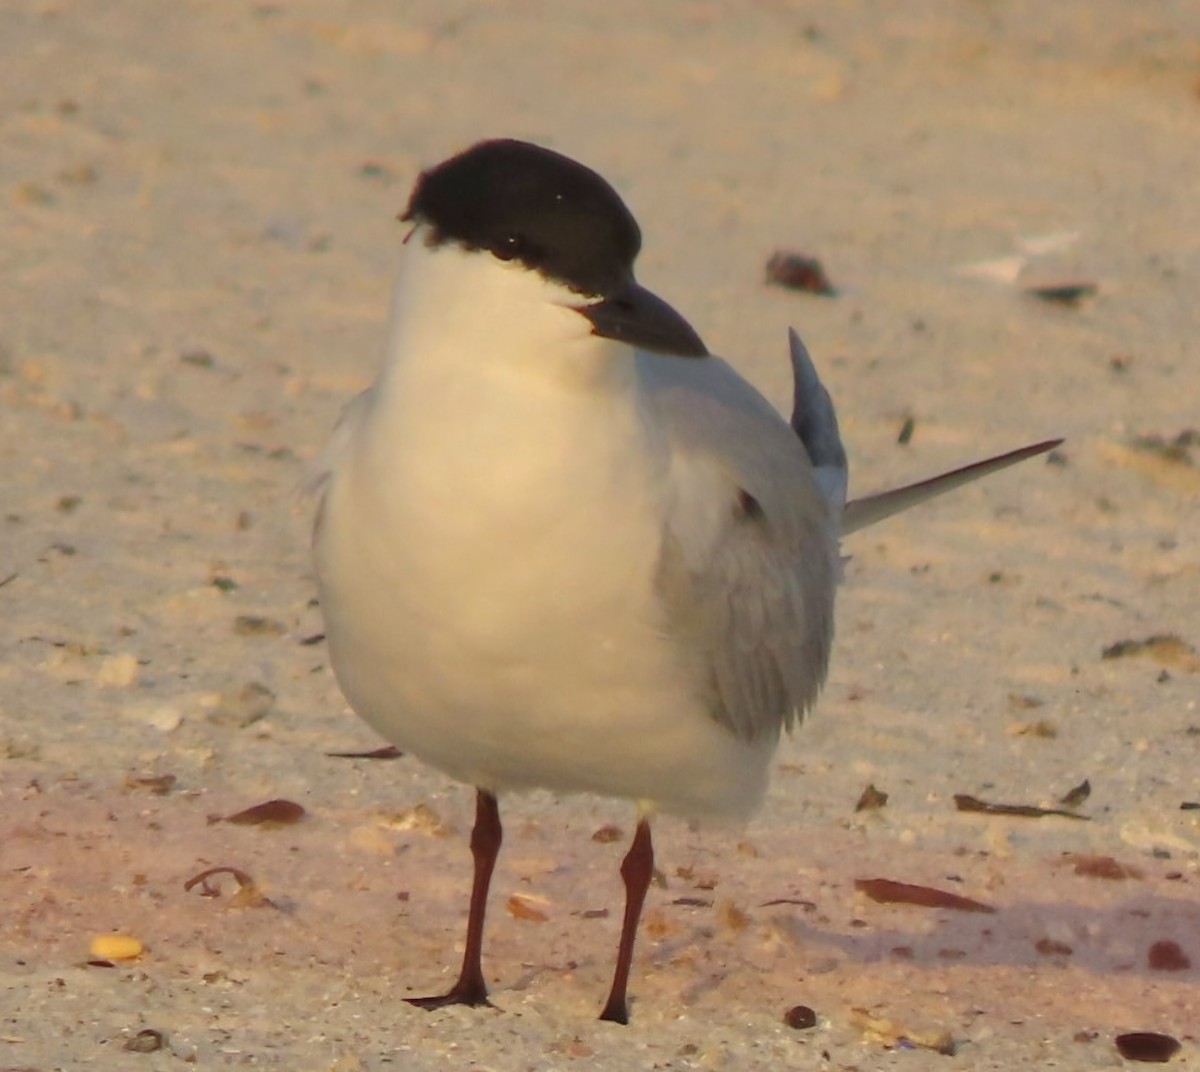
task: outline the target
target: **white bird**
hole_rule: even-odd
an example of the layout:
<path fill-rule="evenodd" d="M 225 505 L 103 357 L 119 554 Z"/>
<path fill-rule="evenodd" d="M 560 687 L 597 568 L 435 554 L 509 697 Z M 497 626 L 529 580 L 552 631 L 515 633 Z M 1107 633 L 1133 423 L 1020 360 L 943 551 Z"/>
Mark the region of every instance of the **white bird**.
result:
<path fill-rule="evenodd" d="M 627 1023 L 627 984 L 639 916 L 654 865 L 649 821 L 656 812 L 744 819 L 761 804 L 780 734 L 803 718 L 824 681 L 833 634 L 840 536 L 929 497 L 1056 445 L 1037 444 L 898 491 L 846 504 L 847 466 L 832 403 L 797 335 L 790 334 L 796 396 L 791 424 L 704 343 L 679 313 L 634 281 L 633 264 L 642 242 L 638 225 L 612 186 L 590 169 L 545 148 L 512 140 L 485 141 L 420 175 L 402 220 L 408 223 L 385 360 L 376 382 L 350 405 L 319 465 L 314 554 L 332 667 L 350 706 L 393 744 L 478 791 L 471 847 L 476 868 L 460 977 L 447 994 L 410 1000 L 421 1007 L 488 1003 L 480 953 L 488 887 L 501 842 L 498 795 L 534 787 L 626 798 L 640 809 L 636 835 L 621 868 L 628 896 L 616 968 L 602 1019 Z"/>

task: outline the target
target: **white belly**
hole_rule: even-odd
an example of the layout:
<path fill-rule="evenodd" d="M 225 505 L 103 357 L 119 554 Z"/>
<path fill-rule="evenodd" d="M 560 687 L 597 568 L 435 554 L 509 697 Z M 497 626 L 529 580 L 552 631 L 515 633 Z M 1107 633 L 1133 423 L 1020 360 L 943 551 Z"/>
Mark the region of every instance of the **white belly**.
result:
<path fill-rule="evenodd" d="M 475 426 L 465 443 L 390 413 L 385 437 L 367 414 L 342 456 L 329 485 L 315 552 L 333 670 L 351 706 L 390 741 L 459 780 L 494 791 L 539 787 L 560 791 L 587 791 L 641 801 L 684 815 L 746 816 L 762 798 L 774 739 L 745 743 L 711 718 L 699 698 L 703 668 L 667 634 L 654 586 L 661 534 L 666 462 L 634 411 L 617 415 L 557 405 L 549 425 L 530 428 L 531 414 L 509 414 L 521 428 Z M 524 456 L 512 456 L 513 442 L 529 444 Z"/>

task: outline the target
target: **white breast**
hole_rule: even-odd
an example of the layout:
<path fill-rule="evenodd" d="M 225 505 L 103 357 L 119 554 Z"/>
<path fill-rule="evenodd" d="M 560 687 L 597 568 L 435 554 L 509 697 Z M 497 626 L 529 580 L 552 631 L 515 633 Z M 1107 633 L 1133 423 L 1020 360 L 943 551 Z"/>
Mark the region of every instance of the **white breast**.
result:
<path fill-rule="evenodd" d="M 653 583 L 670 492 L 668 448 L 646 416 L 630 351 L 588 335 L 584 318 L 558 307 L 518 318 L 535 333 L 515 338 L 486 329 L 488 300 L 441 332 L 411 318 L 411 309 L 447 308 L 401 289 L 388 366 L 367 402 L 359 407 L 330 473 L 315 550 L 333 669 L 352 707 L 389 740 L 460 780 L 495 791 L 538 786 L 560 791 L 585 790 L 644 801 L 687 814 L 747 814 L 760 800 L 773 741 L 746 744 L 712 720 L 700 702 L 696 660 L 667 634 Z M 499 279 L 526 301 L 523 278 Z M 428 271 L 411 286 L 429 286 Z"/>

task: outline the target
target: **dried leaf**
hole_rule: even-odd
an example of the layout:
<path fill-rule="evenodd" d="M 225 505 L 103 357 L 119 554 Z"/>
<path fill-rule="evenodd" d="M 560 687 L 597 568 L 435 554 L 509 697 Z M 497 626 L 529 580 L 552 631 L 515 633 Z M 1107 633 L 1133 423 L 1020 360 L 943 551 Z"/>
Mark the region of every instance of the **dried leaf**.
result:
<path fill-rule="evenodd" d="M 1126 1059 L 1145 1063 L 1165 1063 L 1180 1050 L 1181 1044 L 1174 1038 L 1165 1034 L 1154 1032 L 1132 1032 L 1119 1035 L 1114 1040 L 1118 1052 Z"/>
<path fill-rule="evenodd" d="M 1190 959 L 1177 942 L 1170 940 L 1160 940 L 1153 943 L 1148 952 L 1148 965 L 1152 970 L 1165 971 L 1184 971 L 1190 969 L 1191 965 Z"/>
<path fill-rule="evenodd" d="M 373 750 L 362 752 L 332 752 L 326 753 L 326 757 L 335 758 L 375 760 L 391 760 L 403 757 L 404 753 L 391 744 Z"/>
<path fill-rule="evenodd" d="M 1059 816 L 1077 820 L 1086 821 L 1090 818 L 1067 810 L 1026 805 L 1017 805 L 986 802 L 966 794 L 955 794 L 953 799 L 959 811 L 1016 817 L 1037 818 L 1048 816 Z"/>
<path fill-rule="evenodd" d="M 817 907 L 816 903 L 810 900 L 795 898 L 777 898 L 768 901 L 761 904 L 760 907 L 768 907 L 782 905 L 791 905 L 801 907 L 806 911 L 815 911 Z"/>
<path fill-rule="evenodd" d="M 1116 642 L 1102 650 L 1101 659 L 1108 660 L 1132 656 L 1147 656 L 1159 664 L 1193 672 L 1200 670 L 1200 659 L 1194 647 L 1175 634 L 1157 634 L 1142 640 L 1125 640 Z"/>
<path fill-rule="evenodd" d="M 1066 859 L 1073 863 L 1074 873 L 1081 876 L 1101 878 L 1109 880 L 1142 879 L 1144 874 L 1137 868 L 1119 863 L 1114 857 L 1105 855 L 1067 854 Z"/>
<path fill-rule="evenodd" d="M 855 888 L 877 903 L 899 903 L 934 908 L 943 908 L 969 912 L 994 913 L 995 909 L 989 905 L 949 892 L 926 886 L 910 884 L 883 878 L 855 880 Z"/>
<path fill-rule="evenodd" d="M 294 824 L 305 818 L 306 812 L 302 806 L 289 800 L 277 798 L 258 804 L 226 817 L 225 822 L 237 825 L 252 825 L 273 828 Z"/>
<path fill-rule="evenodd" d="M 506 906 L 508 912 L 515 918 L 538 923 L 548 922 L 549 916 L 529 898 L 514 894 L 509 897 Z M 542 904 L 548 903 L 542 900 Z"/>
<path fill-rule="evenodd" d="M 1092 282 L 1081 281 L 1075 282 L 1037 285 L 1024 288 L 1025 293 L 1045 301 L 1072 307 L 1079 305 L 1084 298 L 1094 296 L 1098 289 L 1096 284 Z"/>
<path fill-rule="evenodd" d="M 1090 781 L 1086 779 L 1067 792 L 1064 796 L 1060 798 L 1059 803 L 1069 808 L 1076 808 L 1086 801 L 1090 795 L 1091 791 Z"/>
<path fill-rule="evenodd" d="M 880 790 L 870 783 L 862 792 L 855 806 L 855 812 L 872 811 L 881 809 L 888 803 L 889 795 L 885 792 Z"/>

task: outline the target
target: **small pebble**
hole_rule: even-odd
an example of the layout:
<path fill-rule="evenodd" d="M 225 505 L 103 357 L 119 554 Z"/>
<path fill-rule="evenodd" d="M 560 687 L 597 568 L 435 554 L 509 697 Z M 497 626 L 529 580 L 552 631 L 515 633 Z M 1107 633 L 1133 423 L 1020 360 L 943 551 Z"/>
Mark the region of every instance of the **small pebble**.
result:
<path fill-rule="evenodd" d="M 797 1030 L 804 1030 L 813 1028 L 817 1022 L 816 1012 L 810 1007 L 805 1005 L 796 1005 L 785 1012 L 783 1019 L 787 1027 Z"/>
<path fill-rule="evenodd" d="M 823 296 L 837 296 L 837 291 L 831 282 L 820 261 L 815 258 L 802 254 L 783 251 L 777 251 L 771 257 L 766 267 L 766 281 L 782 287 Z"/>
<path fill-rule="evenodd" d="M 125 1042 L 123 1049 L 130 1052 L 143 1053 L 152 1053 L 163 1049 L 165 1042 L 165 1037 L 161 1032 L 151 1029 L 145 1029 L 140 1031 Z"/>

